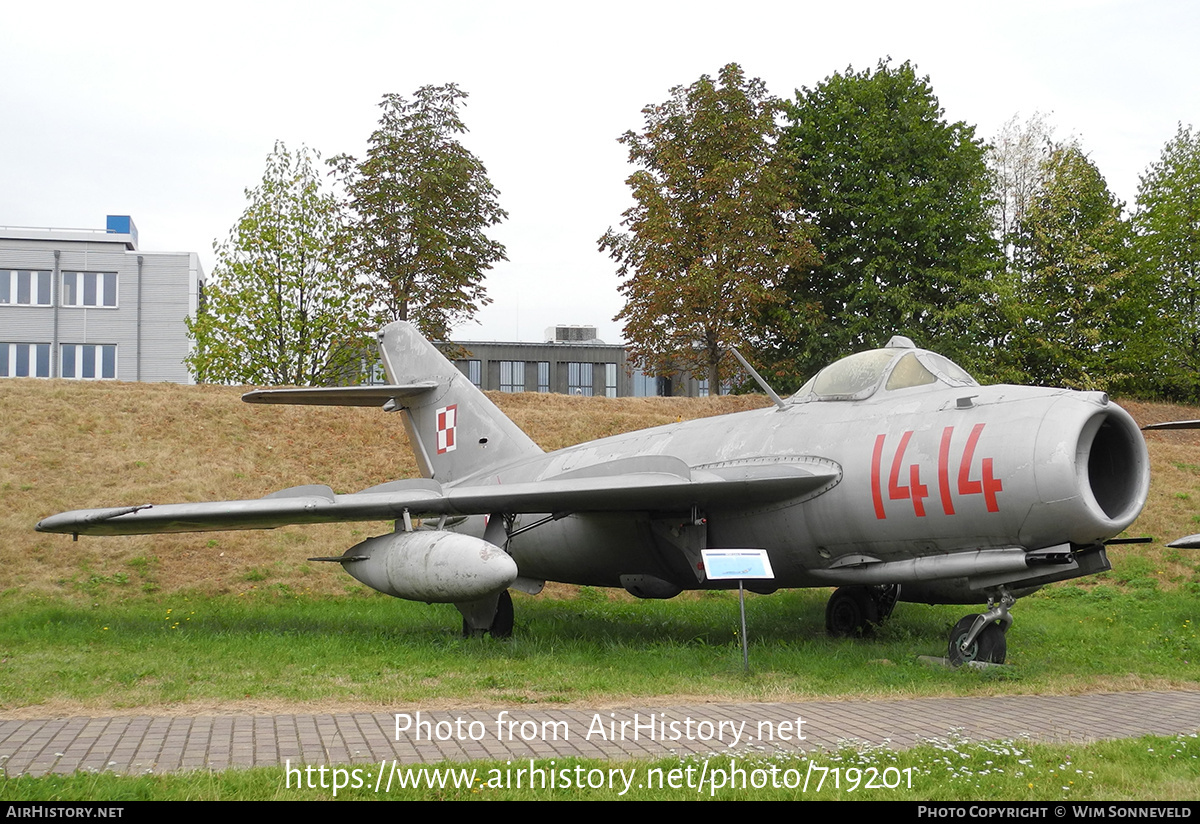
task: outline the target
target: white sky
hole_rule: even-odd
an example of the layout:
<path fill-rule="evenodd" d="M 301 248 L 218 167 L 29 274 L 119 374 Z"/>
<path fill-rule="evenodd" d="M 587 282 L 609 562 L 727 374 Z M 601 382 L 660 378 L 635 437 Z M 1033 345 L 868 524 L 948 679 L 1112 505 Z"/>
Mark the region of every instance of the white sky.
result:
<path fill-rule="evenodd" d="M 630 203 L 624 180 L 632 170 L 617 136 L 642 125 L 641 107 L 667 99 L 668 90 L 735 61 L 782 98 L 848 67 L 872 69 L 881 57 L 912 61 L 931 81 L 949 120 L 964 120 L 986 140 L 1013 114 L 1048 113 L 1059 137 L 1077 136 L 1119 197 L 1132 204 L 1140 175 L 1181 123 L 1200 125 L 1200 77 L 1195 56 L 1200 37 L 1200 3 L 1167 0 L 992 3 L 943 2 L 609 2 L 595 5 L 527 2 L 346 2 L 50 3 L 4 3 L 0 74 L 0 225 L 103 228 L 106 214 L 132 214 L 145 251 L 199 251 L 206 273 L 213 268 L 212 242 L 224 238 L 245 207 L 244 189 L 257 185 L 275 140 L 316 148 L 326 156 L 363 153 L 384 93 L 410 94 L 421 85 L 455 82 L 468 93 L 465 144 L 485 163 L 510 219 L 495 231 L 511 259 L 492 270 L 486 283 L 494 303 L 455 333 L 461 339 L 539 340 L 546 325 L 595 324 L 609 343 L 622 337 L 612 318 L 622 306 L 613 262 L 597 250 L 596 241 Z"/>

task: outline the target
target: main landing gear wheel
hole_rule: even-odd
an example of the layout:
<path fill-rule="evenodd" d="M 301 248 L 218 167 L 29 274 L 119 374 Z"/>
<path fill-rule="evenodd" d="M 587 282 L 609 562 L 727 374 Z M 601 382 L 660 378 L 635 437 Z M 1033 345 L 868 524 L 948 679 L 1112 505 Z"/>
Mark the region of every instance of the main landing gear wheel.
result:
<path fill-rule="evenodd" d="M 514 626 L 514 608 L 512 599 L 508 590 L 504 590 L 499 595 L 496 612 L 491 624 L 487 631 L 493 638 L 507 639 L 512 637 Z M 467 620 L 464 616 L 462 627 L 462 634 L 465 639 L 483 632 L 473 632 Z"/>
<path fill-rule="evenodd" d="M 826 610 L 826 626 L 828 634 L 833 637 L 847 637 L 869 635 L 880 621 L 878 604 L 865 587 L 843 587 L 836 590 L 829 599 Z"/>
<path fill-rule="evenodd" d="M 956 667 L 971 661 L 977 661 L 996 664 L 1003 664 L 1006 658 L 1006 642 L 1005 633 L 1001 626 L 994 622 L 987 624 L 979 633 L 973 642 L 963 649 L 962 642 L 970 633 L 980 615 L 969 615 L 959 620 L 949 635 L 948 657 L 952 665 Z"/>

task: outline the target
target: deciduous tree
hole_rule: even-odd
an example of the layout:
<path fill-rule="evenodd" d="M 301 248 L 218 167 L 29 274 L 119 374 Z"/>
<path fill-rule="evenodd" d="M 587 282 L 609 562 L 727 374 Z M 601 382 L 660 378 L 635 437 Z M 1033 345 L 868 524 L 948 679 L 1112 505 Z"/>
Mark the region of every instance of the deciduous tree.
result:
<path fill-rule="evenodd" d="M 617 262 L 625 306 L 615 319 L 622 320 L 631 358 L 646 369 L 669 363 L 707 377 L 713 393 L 729 373 L 728 347 L 757 343 L 765 324 L 789 319 L 776 313 L 787 304 L 789 282 L 817 262 L 806 224 L 782 177 L 783 166 L 776 152 L 778 101 L 769 95 L 761 79 L 747 79 L 738 64 L 728 64 L 715 80 L 706 74 L 690 85 L 673 87 L 667 102 L 643 108 L 644 128 L 640 133 L 629 131 L 620 138 L 637 170 L 627 179 L 636 203 L 623 214 L 624 233 L 610 229 L 598 242 Z"/>
<path fill-rule="evenodd" d="M 1130 226 L 1123 216 L 1123 204 L 1113 196 L 1098 169 L 1075 143 L 1056 147 L 1044 163 L 1041 181 L 1018 227 L 1014 282 L 1009 310 L 1014 332 L 1001 357 L 1015 361 L 1023 379 L 1050 385 L 1087 389 L 1137 389 L 1146 365 L 1141 350 L 1149 308 L 1150 291 L 1133 263 Z"/>
<path fill-rule="evenodd" d="M 1034 197 L 1042 185 L 1046 161 L 1055 147 L 1053 140 L 1053 127 L 1042 112 L 1035 112 L 1023 124 L 1016 114 L 1002 127 L 987 150 L 987 163 L 992 174 L 994 219 L 997 234 L 1010 261 L 1015 250 L 1016 234 Z"/>
<path fill-rule="evenodd" d="M 268 160 L 261 184 L 246 191 L 248 206 L 224 243 L 213 243 L 217 261 L 207 285 L 201 311 L 186 323 L 196 348 L 185 360 L 197 381 L 223 383 L 319 385 L 353 376 L 362 353 L 361 338 L 366 332 L 366 318 L 346 261 L 337 254 L 334 241 L 341 228 L 339 205 L 333 195 L 322 192 L 322 179 L 314 165 L 320 155 L 304 147 L 294 152 L 278 141 Z"/>
<path fill-rule="evenodd" d="M 927 78 L 919 77 L 911 63 L 894 66 L 882 60 L 873 71 L 846 70 L 800 92 L 786 110 L 791 121 L 782 141 L 793 161 L 790 177 L 794 199 L 806 208 L 816 229 L 812 240 L 823 256 L 823 265 L 804 281 L 796 297 L 800 306 L 818 304 L 824 317 L 820 332 L 792 340 L 780 353 L 810 373 L 835 357 L 885 343 L 892 334 L 906 334 L 971 366 L 980 366 L 979 346 L 987 341 L 988 279 L 999 267 L 999 248 L 992 234 L 990 187 L 983 146 L 967 123 L 948 122 Z"/>
<path fill-rule="evenodd" d="M 1200 133 L 1180 125 L 1175 137 L 1166 144 L 1158 161 L 1151 165 L 1141 179 L 1134 222 L 1138 235 L 1136 241 L 1140 265 L 1146 268 L 1157 286 L 1161 338 L 1165 347 L 1157 359 L 1163 373 L 1160 388 L 1174 395 L 1191 399 L 1200 398 Z"/>
<path fill-rule="evenodd" d="M 360 161 L 346 154 L 329 161 L 344 185 L 352 218 L 344 239 L 358 275 L 369 281 L 369 292 L 378 321 L 411 320 L 429 338 L 445 340 L 452 328 L 489 302 L 483 282 L 486 271 L 505 258 L 505 247 L 486 233 L 508 215 L 498 206 L 498 196 L 481 161 L 461 144 L 458 137 L 467 131 L 458 111 L 468 95 L 453 84 L 420 87 L 411 99 L 387 93 L 380 104 L 382 116 L 370 139 L 366 157 Z"/>

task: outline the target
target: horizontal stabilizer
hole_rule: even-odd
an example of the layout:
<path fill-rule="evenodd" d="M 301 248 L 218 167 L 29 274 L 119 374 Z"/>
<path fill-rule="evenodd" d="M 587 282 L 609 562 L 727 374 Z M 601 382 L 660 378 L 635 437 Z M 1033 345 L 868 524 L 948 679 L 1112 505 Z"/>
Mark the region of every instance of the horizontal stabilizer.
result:
<path fill-rule="evenodd" d="M 363 407 L 381 407 L 393 400 L 399 401 L 421 396 L 434 390 L 439 385 L 435 380 L 416 384 L 286 389 L 269 389 L 255 390 L 243 395 L 242 400 L 247 403 Z"/>

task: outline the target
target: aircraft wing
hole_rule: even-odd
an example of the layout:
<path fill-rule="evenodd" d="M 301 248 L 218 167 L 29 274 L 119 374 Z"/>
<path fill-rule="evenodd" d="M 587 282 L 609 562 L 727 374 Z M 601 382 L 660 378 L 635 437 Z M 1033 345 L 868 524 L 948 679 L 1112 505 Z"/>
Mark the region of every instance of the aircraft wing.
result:
<path fill-rule="evenodd" d="M 71 534 L 108 535 L 276 528 L 282 525 L 400 519 L 406 509 L 412 517 L 446 515 L 682 510 L 695 506 L 708 509 L 777 503 L 812 497 L 834 486 L 841 478 L 840 465 L 821 459 L 739 461 L 693 470 L 676 458 L 623 459 L 546 479 L 522 483 L 448 486 L 424 479 L 394 481 L 356 493 L 340 495 L 324 484 L 294 487 L 254 500 L 139 506 L 71 511 L 48 517 L 36 525 L 39 531 Z"/>

